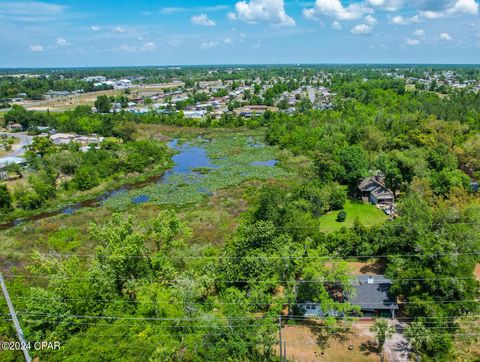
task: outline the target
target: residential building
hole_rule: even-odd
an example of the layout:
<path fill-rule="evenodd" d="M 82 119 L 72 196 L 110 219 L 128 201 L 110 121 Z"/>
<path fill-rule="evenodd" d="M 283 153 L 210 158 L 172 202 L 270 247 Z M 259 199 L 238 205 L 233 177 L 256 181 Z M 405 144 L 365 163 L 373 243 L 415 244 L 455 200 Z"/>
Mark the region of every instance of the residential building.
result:
<path fill-rule="evenodd" d="M 364 179 L 359 183 L 358 188 L 359 195 L 364 201 L 369 202 L 375 205 L 391 205 L 395 202 L 395 197 L 394 193 L 383 184 L 380 177 L 375 176 L 373 177 L 368 177 Z"/>

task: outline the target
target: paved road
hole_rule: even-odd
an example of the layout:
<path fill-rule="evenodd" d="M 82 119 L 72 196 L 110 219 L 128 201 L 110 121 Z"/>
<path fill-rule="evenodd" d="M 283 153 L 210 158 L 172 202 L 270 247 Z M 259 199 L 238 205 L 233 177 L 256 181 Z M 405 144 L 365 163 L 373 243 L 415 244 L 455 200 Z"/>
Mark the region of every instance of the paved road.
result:
<path fill-rule="evenodd" d="M 22 157 L 25 153 L 26 151 L 25 146 L 30 145 L 33 137 L 28 135 L 24 133 L 8 133 L 2 132 L 4 133 L 0 133 L 1 134 L 5 134 L 20 139 L 20 143 L 16 145 L 14 145 L 12 151 L 8 154 L 1 157 L 0 156 L 0 160 L 9 157 Z"/>
<path fill-rule="evenodd" d="M 384 354 L 387 361 L 392 362 L 408 362 L 409 360 L 410 347 L 408 342 L 406 338 L 404 337 L 403 332 L 407 324 L 402 323 L 397 320 L 392 320 L 388 323 L 395 327 L 395 332 L 391 338 L 387 339 L 384 345 Z"/>

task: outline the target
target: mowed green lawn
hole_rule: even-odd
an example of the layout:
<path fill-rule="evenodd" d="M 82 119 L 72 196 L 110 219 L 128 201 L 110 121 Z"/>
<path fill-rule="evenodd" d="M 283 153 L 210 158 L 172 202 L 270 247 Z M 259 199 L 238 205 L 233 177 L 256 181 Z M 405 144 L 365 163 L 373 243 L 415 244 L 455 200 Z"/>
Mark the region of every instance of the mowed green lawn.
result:
<path fill-rule="evenodd" d="M 363 226 L 369 227 L 377 225 L 382 223 L 388 219 L 388 217 L 383 211 L 376 208 L 375 206 L 355 200 L 347 200 L 344 206 L 344 210 L 346 211 L 347 215 L 345 222 L 337 222 L 336 219 L 339 211 L 333 211 L 328 213 L 320 218 L 320 230 L 323 232 L 333 232 L 345 227 L 351 227 L 357 217 Z"/>

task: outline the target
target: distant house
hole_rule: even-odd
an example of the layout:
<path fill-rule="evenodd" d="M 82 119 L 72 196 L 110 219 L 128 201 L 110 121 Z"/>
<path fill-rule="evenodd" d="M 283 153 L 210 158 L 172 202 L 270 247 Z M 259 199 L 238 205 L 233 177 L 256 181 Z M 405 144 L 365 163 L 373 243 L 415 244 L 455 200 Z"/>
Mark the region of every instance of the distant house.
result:
<path fill-rule="evenodd" d="M 23 130 L 23 126 L 20 124 L 16 123 L 12 123 L 12 124 L 7 125 L 7 130 L 12 131 L 21 131 Z"/>
<path fill-rule="evenodd" d="M 64 133 L 56 133 L 58 134 L 51 135 L 50 138 L 52 140 L 55 145 L 68 144 L 74 140 L 75 136 L 76 135 Z"/>
<path fill-rule="evenodd" d="M 389 205 L 393 204 L 395 200 L 395 196 L 393 192 L 389 189 L 381 182 L 377 176 L 365 178 L 361 181 L 358 186 L 358 190 L 359 194 L 364 201 L 368 201 L 375 205 Z"/>
<path fill-rule="evenodd" d="M 363 317 L 374 317 L 378 316 L 395 318 L 395 311 L 399 309 L 395 296 L 391 294 L 390 290 L 392 282 L 383 275 L 360 275 L 354 282 L 355 291 L 351 298 L 344 294 L 343 301 L 359 307 Z M 305 317 L 325 317 L 327 316 L 342 317 L 342 314 L 334 310 L 324 312 L 319 303 L 306 302 L 299 302 L 298 307 L 303 308 Z"/>
<path fill-rule="evenodd" d="M 132 81 L 128 79 L 121 79 L 116 82 L 114 86 L 115 89 L 123 89 L 130 88 L 132 85 Z"/>
<path fill-rule="evenodd" d="M 183 113 L 184 117 L 188 118 L 192 118 L 196 119 L 203 118 L 206 114 L 207 113 L 203 110 L 195 110 L 193 111 L 184 111 Z"/>
<path fill-rule="evenodd" d="M 73 134 L 65 133 L 57 133 L 50 136 L 50 140 L 51 139 L 55 145 L 60 145 L 64 144 L 75 143 L 79 144 L 83 146 L 87 146 L 91 144 L 99 144 L 104 141 L 104 137 L 99 137 L 95 135 L 85 136 L 87 135 L 81 135 L 81 136 Z"/>
<path fill-rule="evenodd" d="M 27 163 L 26 162 L 25 158 L 21 157 L 16 157 L 10 156 L 12 157 L 5 157 L 0 160 L 0 170 L 5 170 L 8 166 L 9 165 L 14 164 L 18 164 L 22 165 Z"/>

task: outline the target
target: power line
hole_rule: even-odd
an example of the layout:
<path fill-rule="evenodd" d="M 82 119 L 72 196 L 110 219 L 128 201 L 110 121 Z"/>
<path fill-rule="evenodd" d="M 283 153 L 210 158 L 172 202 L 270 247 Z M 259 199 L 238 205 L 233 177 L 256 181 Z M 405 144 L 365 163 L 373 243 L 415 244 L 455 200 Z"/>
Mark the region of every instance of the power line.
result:
<path fill-rule="evenodd" d="M 26 297 L 17 296 L 13 299 L 32 300 L 42 300 L 65 301 L 83 301 L 81 300 L 100 302 L 107 302 L 133 304 L 172 305 L 217 305 L 221 306 L 230 305 L 255 305 L 259 306 L 280 305 L 301 305 L 306 303 L 282 301 L 276 301 L 260 303 L 244 302 L 232 302 L 226 303 L 215 301 L 194 302 L 186 301 L 178 301 L 158 302 L 134 300 L 110 299 L 82 298 L 56 298 L 36 296 Z M 449 303 L 457 303 L 480 302 L 480 300 L 476 299 L 471 300 L 467 299 L 461 299 L 457 300 L 447 300 L 413 301 L 407 301 L 397 303 L 399 304 L 426 304 Z M 383 303 L 369 303 L 369 305 L 383 305 Z"/>
<path fill-rule="evenodd" d="M 366 329 L 370 328 L 370 325 L 363 325 L 339 326 L 335 326 L 331 327 L 326 325 L 298 324 L 290 325 L 292 327 L 299 327 L 312 328 L 340 330 L 344 329 L 349 330 L 353 328 L 360 329 Z M 66 322 L 67 325 L 86 325 L 90 326 L 114 328 L 125 327 L 138 327 L 141 325 L 132 323 L 124 324 L 112 324 L 100 323 L 78 322 L 73 321 L 71 322 Z M 165 325 L 161 324 L 154 327 L 157 328 L 174 329 L 191 328 L 197 328 L 201 329 L 205 328 L 218 329 L 223 326 L 202 324 L 196 325 Z M 39 323 L 40 321 L 36 319 L 22 319 L 22 322 L 29 323 Z M 466 321 L 461 325 L 468 325 L 472 324 L 476 326 L 478 321 L 476 319 L 471 321 Z M 439 327 L 428 327 L 428 329 L 440 329 L 449 330 L 453 328 L 441 326 Z M 233 324 L 229 322 L 227 326 L 232 327 L 242 327 L 246 324 Z M 344 323 L 354 323 L 359 321 L 347 321 Z M 256 326 L 267 326 L 263 324 L 253 324 Z M 43 321 L 48 320 L 48 318 L 42 318 L 39 320 Z M 288 318 L 283 317 L 286 322 Z M 226 318 L 223 322 L 228 322 Z M 273 318 L 272 323 L 276 321 Z M 312 322 L 315 320 L 306 320 Z M 60 324 L 60 322 L 56 322 L 55 324 Z M 270 326 L 275 326 L 275 324 L 271 324 Z"/>
<path fill-rule="evenodd" d="M 391 258 L 398 257 L 403 258 L 412 257 L 430 257 L 453 256 L 473 256 L 480 255 L 480 252 L 451 252 L 447 253 L 439 253 L 423 254 L 419 253 L 409 254 L 396 254 L 374 255 L 360 255 L 340 256 L 336 255 L 314 256 L 231 256 L 223 256 L 219 255 L 215 256 L 168 256 L 169 259 L 210 259 L 217 260 L 228 259 L 239 260 L 244 259 L 253 260 L 257 259 L 262 260 L 311 260 L 334 259 L 338 259 L 345 260 L 366 258 L 373 259 Z M 39 253 L 41 256 L 63 258 L 73 257 L 86 258 L 97 257 L 100 255 L 94 254 L 73 254 L 51 253 Z M 32 256 L 33 252 L 28 253 L 24 252 L 10 252 L 0 251 L 0 255 L 15 256 L 15 255 L 22 256 Z M 149 256 L 147 253 L 143 255 L 121 255 L 125 258 L 145 258 Z"/>
<path fill-rule="evenodd" d="M 57 321 L 58 318 L 50 317 L 37 317 L 37 319 L 28 319 L 22 318 L 22 322 L 27 323 L 37 323 L 44 321 L 53 324 L 58 324 L 65 323 L 68 325 L 80 325 L 104 327 L 116 328 L 123 327 L 140 327 L 140 324 L 128 323 L 116 324 L 98 323 L 87 322 L 67 321 Z M 214 325 L 209 326 L 205 325 L 177 325 L 179 324 L 171 325 L 166 325 L 162 324 L 155 327 L 160 328 L 201 328 L 214 327 Z M 445 329 L 445 322 L 441 321 L 435 321 L 433 322 L 423 322 L 423 325 L 427 326 L 428 328 L 434 328 Z M 472 324 L 477 325 L 480 318 L 473 320 L 459 321 L 464 325 L 468 325 Z M 304 327 L 327 328 L 326 325 L 316 327 L 316 326 L 309 324 L 296 324 L 292 326 Z M 316 322 L 319 320 L 308 318 L 300 320 L 293 320 L 296 322 Z M 352 320 L 347 320 L 346 323 L 361 323 L 363 319 L 354 319 Z M 241 326 L 239 325 L 233 324 L 227 318 L 220 320 L 223 322 L 229 321 L 228 326 Z M 12 318 L 5 318 L 0 320 L 10 321 Z M 429 327 L 431 325 L 443 325 L 440 327 Z M 289 321 L 288 316 L 283 316 L 284 320 Z M 363 326 L 357 324 L 354 328 L 359 328 Z M 405 319 L 399 318 L 395 318 L 401 322 Z M 262 326 L 262 324 L 252 324 L 256 326 Z M 256 321 L 249 321 L 249 323 L 253 323 Z"/>
<path fill-rule="evenodd" d="M 88 319 L 111 320 L 133 320 L 156 321 L 168 321 L 166 320 L 179 321 L 205 320 L 205 317 L 170 318 L 162 317 L 128 317 L 106 316 L 75 315 L 62 315 L 24 311 L 16 313 L 21 316 L 44 316 L 58 318 L 75 318 Z M 274 316 L 265 316 L 261 317 L 257 316 L 245 317 L 228 317 L 224 316 L 220 317 L 213 317 L 222 320 L 267 320 L 272 319 L 274 320 L 278 319 L 278 315 Z M 295 320 L 307 320 L 311 321 L 316 319 L 306 317 L 303 315 L 289 315 L 283 316 L 286 320 L 290 319 Z M 449 316 L 450 317 L 421 317 L 425 319 L 452 319 L 453 317 Z M 460 315 L 455 317 L 472 318 L 480 317 L 480 315 L 466 315 L 464 316 Z"/>
<path fill-rule="evenodd" d="M 214 282 L 235 283 L 338 283 L 345 282 L 339 279 L 331 280 L 327 279 L 309 280 L 259 280 L 253 279 L 239 280 L 209 279 L 208 281 Z M 14 275 L 7 275 L 8 278 L 46 279 L 57 279 L 64 280 L 62 279 L 77 280 L 92 280 L 88 277 L 57 275 L 35 275 L 18 274 Z M 409 281 L 423 281 L 432 280 L 436 281 L 443 280 L 465 280 L 478 279 L 474 276 L 464 277 L 443 277 L 421 278 L 401 278 L 398 282 Z M 178 279 L 164 279 L 158 282 L 179 282 L 187 280 L 187 278 L 180 278 Z M 136 278 L 121 277 L 123 278 L 113 278 L 116 280 L 127 280 L 138 279 Z M 357 278 L 351 277 L 351 281 L 355 280 Z"/>

